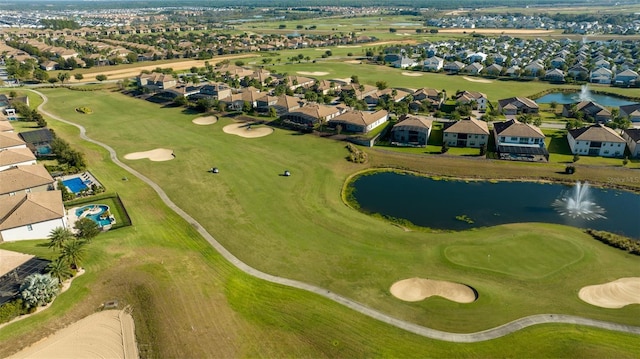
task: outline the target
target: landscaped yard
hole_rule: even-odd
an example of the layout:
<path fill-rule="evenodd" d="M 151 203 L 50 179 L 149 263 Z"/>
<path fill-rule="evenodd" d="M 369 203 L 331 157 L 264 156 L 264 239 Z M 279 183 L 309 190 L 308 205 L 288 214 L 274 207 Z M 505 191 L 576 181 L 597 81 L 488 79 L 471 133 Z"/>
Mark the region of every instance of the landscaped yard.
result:
<path fill-rule="evenodd" d="M 387 222 L 352 210 L 341 201 L 340 192 L 348 176 L 367 167 L 399 167 L 440 175 L 498 178 L 567 179 L 561 172 L 565 165 L 553 163 L 546 165 L 419 155 L 367 149 L 370 160 L 367 166 L 349 163 L 344 143 L 277 129 L 272 135 L 251 139 L 228 135 L 221 130 L 232 121 L 224 118 L 206 127 L 190 123 L 197 115 L 184 113 L 178 108 L 164 108 L 111 92 L 76 92 L 60 89 L 42 89 L 49 97 L 48 110 L 86 127 L 88 135 L 113 147 L 121 160 L 160 185 L 172 199 L 240 259 L 262 271 L 318 285 L 399 318 L 438 329 L 457 332 L 484 330 L 530 314 L 563 313 L 640 326 L 638 305 L 615 310 L 597 308 L 578 300 L 577 291 L 583 286 L 640 274 L 638 258 L 601 244 L 575 228 L 545 224 L 516 224 L 456 233 L 407 232 Z M 133 306 L 138 338 L 145 357 L 212 356 L 316 357 L 327 356 L 345 357 L 382 356 L 405 357 L 446 356 L 481 357 L 597 356 L 634 357 L 639 355 L 635 336 L 567 325 L 545 325 L 527 329 L 497 340 L 472 344 L 454 344 L 421 338 L 365 317 L 315 295 L 266 283 L 245 275 L 226 262 L 197 233 L 193 227 L 165 207 L 150 188 L 110 162 L 106 151 L 77 139 L 77 130 L 49 119 L 58 134 L 85 151 L 92 171 L 109 190 L 120 194 L 135 225 L 109 232 L 92 241 L 86 263 L 87 273 L 46 312 L 0 330 L 0 356 L 90 312 L 106 300 L 118 299 Z M 437 297 L 418 303 L 401 302 L 390 295 L 388 288 L 394 281 L 416 276 L 455 281 L 473 286 L 481 296 L 474 304 L 457 304 Z M 615 175 L 640 188 L 633 170 L 595 166 L 579 171 L 568 180 L 586 179 L 602 183 Z M 168 147 L 177 155 L 174 159 L 162 162 L 124 160 L 124 154 Z M 4 244 L 0 247 L 54 257 L 36 242 Z M 481 262 L 485 253 L 471 250 L 472 246 L 485 244 L 497 260 L 490 264 Z M 82 104 L 95 111 L 89 118 L 73 110 Z M 207 171 L 213 164 L 221 170 L 216 176 Z M 291 170 L 292 177 L 278 176 L 285 169 Z"/>

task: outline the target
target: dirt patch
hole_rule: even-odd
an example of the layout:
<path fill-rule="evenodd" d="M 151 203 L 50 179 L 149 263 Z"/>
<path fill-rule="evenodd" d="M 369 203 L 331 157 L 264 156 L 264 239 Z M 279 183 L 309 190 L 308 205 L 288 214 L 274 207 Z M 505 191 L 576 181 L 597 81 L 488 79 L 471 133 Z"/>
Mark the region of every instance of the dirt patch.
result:
<path fill-rule="evenodd" d="M 463 76 L 463 80 L 464 79 L 471 82 L 484 83 L 492 83 L 493 81 L 485 79 L 474 78 Z"/>
<path fill-rule="evenodd" d="M 324 76 L 330 74 L 327 72 L 314 72 L 298 71 L 297 74 L 308 76 Z"/>
<path fill-rule="evenodd" d="M 152 161 L 158 162 L 159 161 L 166 161 L 174 159 L 175 157 L 173 150 L 169 149 L 158 148 L 158 149 L 151 150 L 143 152 L 138 152 L 126 154 L 123 158 L 130 160 L 135 160 L 147 158 Z"/>
<path fill-rule="evenodd" d="M 199 125 L 208 125 L 213 124 L 217 122 L 217 117 L 215 116 L 207 116 L 205 117 L 199 117 L 197 118 L 192 120 L 192 123 Z"/>
<path fill-rule="evenodd" d="M 423 76 L 423 74 L 415 72 L 402 72 L 402 75 L 407 76 L 414 77 L 418 77 Z"/>
<path fill-rule="evenodd" d="M 50 337 L 44 339 L 10 357 L 14 359 L 23 358 L 116 358 L 131 359 L 139 357 L 137 346 L 135 340 L 133 319 L 131 315 L 119 310 L 106 310 L 91 315 L 57 332 Z"/>
<path fill-rule="evenodd" d="M 35 256 L 26 254 L 5 250 L 0 250 L 0 276 L 1 276 L 9 272 L 15 268 L 23 264 Z"/>
<path fill-rule="evenodd" d="M 472 303 L 477 299 L 475 291 L 468 286 L 458 283 L 414 277 L 412 278 L 401 280 L 393 284 L 390 289 L 391 294 L 397 298 L 402 300 L 411 302 L 420 301 L 432 296 L 440 296 L 446 299 L 460 303 Z"/>
<path fill-rule="evenodd" d="M 263 137 L 273 133 L 274 129 L 267 127 L 255 127 L 249 124 L 240 123 L 236 124 L 231 124 L 224 127 L 223 130 L 225 133 L 232 134 L 247 138 L 252 138 Z"/>
<path fill-rule="evenodd" d="M 583 287 L 578 294 L 580 299 L 590 304 L 605 308 L 621 308 L 627 305 L 634 304 L 640 304 L 640 277 L 631 277 L 627 278 L 623 278 L 610 282 L 602 284 Z"/>

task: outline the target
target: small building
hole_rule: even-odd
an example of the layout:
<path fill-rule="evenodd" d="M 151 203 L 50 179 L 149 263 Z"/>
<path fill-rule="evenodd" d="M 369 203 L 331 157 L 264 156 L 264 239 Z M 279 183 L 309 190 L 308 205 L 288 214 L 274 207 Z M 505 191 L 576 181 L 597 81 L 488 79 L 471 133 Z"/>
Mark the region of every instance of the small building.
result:
<path fill-rule="evenodd" d="M 52 230 L 59 227 L 67 228 L 67 221 L 60 191 L 47 191 L 43 192 L 25 193 L 20 195 L 0 197 L 0 241 L 13 241 L 37 239 L 46 239 Z"/>
<path fill-rule="evenodd" d="M 391 130 L 391 144 L 398 146 L 403 146 L 426 147 L 431 131 L 434 118 L 429 118 L 413 116 L 408 116 L 393 126 Z"/>
<path fill-rule="evenodd" d="M 498 100 L 498 111 L 506 115 L 516 115 L 522 113 L 528 114 L 529 113 L 539 113 L 539 107 L 536 102 L 528 98 L 524 97 L 512 97 L 510 98 Z"/>
<path fill-rule="evenodd" d="M 635 85 L 638 80 L 639 76 L 637 72 L 633 71 L 634 70 L 627 69 L 616 74 L 615 77 L 614 84 L 617 86 L 631 86 Z"/>
<path fill-rule="evenodd" d="M 544 143 L 545 136 L 539 128 L 530 124 L 521 123 L 515 119 L 512 119 L 507 121 L 494 123 L 494 127 L 493 132 L 497 151 L 501 159 L 507 160 L 528 161 L 548 161 L 549 155 Z"/>
<path fill-rule="evenodd" d="M 586 118 L 592 119 L 593 121 L 601 123 L 609 122 L 612 116 L 611 111 L 599 104 L 592 101 L 582 101 L 576 104 L 564 104 L 562 114 L 565 117 L 576 117 L 578 111 Z"/>
<path fill-rule="evenodd" d="M 640 104 L 635 103 L 637 104 L 632 104 L 628 105 L 620 106 L 619 111 L 620 116 L 624 117 L 628 117 L 631 122 L 640 122 Z"/>
<path fill-rule="evenodd" d="M 617 133 L 612 129 L 601 124 L 596 124 L 568 131 L 567 138 L 572 154 L 595 156 L 610 157 L 620 157 L 624 154 L 626 142 L 624 138 Z"/>
<path fill-rule="evenodd" d="M 545 72 L 545 80 L 556 83 L 560 83 L 565 82 L 565 73 L 561 70 L 557 68 L 555 68 L 549 70 Z"/>
<path fill-rule="evenodd" d="M 10 168 L 0 172 L 0 197 L 9 196 L 14 196 L 22 192 L 25 193 L 38 192 L 50 190 L 54 189 L 54 180 L 45 168 L 41 165 L 29 165 L 27 166 L 18 166 Z"/>
<path fill-rule="evenodd" d="M 589 78 L 589 82 L 593 83 L 604 84 L 611 84 L 613 76 L 613 72 L 609 69 L 605 68 L 598 68 L 590 72 Z"/>
<path fill-rule="evenodd" d="M 423 70 L 426 71 L 431 71 L 435 72 L 439 71 L 443 68 L 444 64 L 444 59 L 441 58 L 436 56 L 434 56 L 427 58 L 423 63 Z"/>
<path fill-rule="evenodd" d="M 465 67 L 462 71 L 463 72 L 467 74 L 474 75 L 479 75 L 483 68 L 483 65 L 477 62 L 473 62 Z"/>
<path fill-rule="evenodd" d="M 487 123 L 471 117 L 458 121 L 445 123 L 445 126 L 443 132 L 443 143 L 451 147 L 466 147 L 479 148 L 488 144 L 489 133 L 490 134 Z"/>
<path fill-rule="evenodd" d="M 343 113 L 338 107 L 319 104 L 310 104 L 282 115 L 282 118 L 290 121 L 311 127 L 320 122 L 328 121 Z"/>
<path fill-rule="evenodd" d="M 388 112 L 385 110 L 380 110 L 375 112 L 353 111 L 348 111 L 328 121 L 329 126 L 334 127 L 340 125 L 345 131 L 357 133 L 366 133 L 388 121 Z"/>
<path fill-rule="evenodd" d="M 453 73 L 457 73 L 463 70 L 466 66 L 464 63 L 458 61 L 454 61 L 452 62 L 446 63 L 443 67 L 443 68 L 446 72 Z"/>
<path fill-rule="evenodd" d="M 409 57 L 404 56 L 399 59 L 395 61 L 392 63 L 393 67 L 402 69 L 411 68 L 416 66 L 419 64 L 416 60 Z"/>
<path fill-rule="evenodd" d="M 139 86 L 146 88 L 153 92 L 163 91 L 175 87 L 177 84 L 177 80 L 173 76 L 169 74 L 155 73 L 149 74 L 143 74 L 137 77 L 137 82 Z"/>
<path fill-rule="evenodd" d="M 455 99 L 457 103 L 464 104 L 470 104 L 475 103 L 478 110 L 482 111 L 486 110 L 488 101 L 487 96 L 483 93 L 475 91 L 461 91 L 456 94 Z"/>
<path fill-rule="evenodd" d="M 636 128 L 631 129 L 627 129 L 623 131 L 622 136 L 628 146 L 632 157 L 636 158 L 640 158 L 640 129 Z"/>

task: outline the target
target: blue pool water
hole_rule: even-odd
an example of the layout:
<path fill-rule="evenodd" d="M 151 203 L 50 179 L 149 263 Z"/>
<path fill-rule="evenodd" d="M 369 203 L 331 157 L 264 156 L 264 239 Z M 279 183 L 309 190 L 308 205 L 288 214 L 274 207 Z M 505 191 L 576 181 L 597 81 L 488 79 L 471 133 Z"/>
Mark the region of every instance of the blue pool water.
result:
<path fill-rule="evenodd" d="M 42 147 L 38 147 L 37 150 L 38 154 L 43 155 L 47 155 L 52 153 L 52 151 L 50 147 L 46 146 L 40 146 Z"/>
<path fill-rule="evenodd" d="M 106 205 L 101 205 L 91 204 L 77 209 L 75 214 L 79 218 L 85 217 L 90 219 L 97 223 L 101 227 L 112 224 L 111 220 L 108 218 L 99 218 L 102 214 L 109 210 L 109 207 Z M 85 215 L 82 215 L 86 212 L 89 212 Z"/>
<path fill-rule="evenodd" d="M 77 178 L 73 178 L 66 180 L 63 181 L 63 184 L 67 187 L 74 193 L 76 194 L 88 188 L 85 184 L 80 178 L 76 177 Z"/>

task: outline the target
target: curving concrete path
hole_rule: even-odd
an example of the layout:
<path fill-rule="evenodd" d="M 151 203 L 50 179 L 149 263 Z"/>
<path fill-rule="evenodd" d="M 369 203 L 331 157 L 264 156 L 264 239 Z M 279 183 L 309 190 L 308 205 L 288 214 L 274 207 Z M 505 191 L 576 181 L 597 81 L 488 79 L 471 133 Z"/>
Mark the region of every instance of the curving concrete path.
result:
<path fill-rule="evenodd" d="M 154 182 L 139 172 L 120 161 L 114 149 L 103 143 L 89 138 L 84 127 L 61 118 L 43 109 L 49 99 L 42 93 L 35 90 L 29 90 L 42 97 L 43 103 L 37 108 L 40 112 L 58 121 L 77 127 L 80 131 L 80 137 L 84 140 L 99 145 L 108 151 L 113 162 L 146 183 L 153 188 L 163 201 L 169 207 L 193 226 L 223 257 L 245 273 L 270 282 L 308 291 L 324 297 L 370 317 L 421 336 L 444 341 L 463 343 L 469 343 L 489 340 L 501 337 L 527 327 L 540 324 L 553 323 L 574 324 L 640 335 L 640 327 L 614 323 L 567 315 L 549 314 L 543 314 L 524 317 L 497 327 L 474 333 L 453 333 L 436 330 L 395 318 L 325 289 L 307 283 L 271 275 L 258 270 L 241 261 L 225 248 L 192 217 L 171 201 L 165 192 Z"/>

